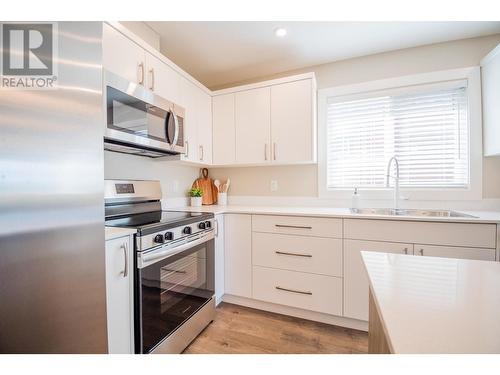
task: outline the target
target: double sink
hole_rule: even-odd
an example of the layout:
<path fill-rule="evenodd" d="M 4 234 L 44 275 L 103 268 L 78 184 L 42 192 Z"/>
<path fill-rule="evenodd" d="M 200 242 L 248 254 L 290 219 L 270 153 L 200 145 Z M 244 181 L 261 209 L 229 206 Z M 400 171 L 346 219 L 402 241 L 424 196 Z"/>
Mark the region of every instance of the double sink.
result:
<path fill-rule="evenodd" d="M 474 216 L 455 211 L 447 210 L 432 210 L 410 209 L 377 208 L 351 208 L 350 212 L 354 214 L 367 215 L 377 215 L 400 216 L 425 217 L 440 217 L 473 218 L 477 218 Z"/>

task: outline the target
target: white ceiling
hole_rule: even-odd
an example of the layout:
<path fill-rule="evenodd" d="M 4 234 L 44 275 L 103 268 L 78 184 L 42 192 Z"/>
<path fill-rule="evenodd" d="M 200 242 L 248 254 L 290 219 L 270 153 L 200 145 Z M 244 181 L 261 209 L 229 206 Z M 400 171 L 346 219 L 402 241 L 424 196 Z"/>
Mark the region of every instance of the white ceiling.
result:
<path fill-rule="evenodd" d="M 210 88 L 218 87 L 233 82 L 237 82 L 344 59 L 428 44 L 492 34 L 500 33 L 500 22 L 146 22 L 161 37 L 161 51 L 174 62 Z M 287 37 L 279 38 L 274 35 L 276 27 L 285 27 L 288 32 Z"/>

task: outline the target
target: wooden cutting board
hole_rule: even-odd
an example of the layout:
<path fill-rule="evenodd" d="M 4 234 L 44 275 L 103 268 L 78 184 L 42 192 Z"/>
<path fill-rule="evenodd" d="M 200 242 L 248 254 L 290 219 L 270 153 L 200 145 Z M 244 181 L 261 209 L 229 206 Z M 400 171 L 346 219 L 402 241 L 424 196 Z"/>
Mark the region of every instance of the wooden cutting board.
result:
<path fill-rule="evenodd" d="M 203 205 L 211 205 L 217 203 L 217 194 L 218 192 L 213 180 L 208 177 L 208 169 L 203 167 L 200 171 L 200 176 L 202 176 L 193 182 L 192 188 L 199 188 L 203 191 L 202 202 Z"/>

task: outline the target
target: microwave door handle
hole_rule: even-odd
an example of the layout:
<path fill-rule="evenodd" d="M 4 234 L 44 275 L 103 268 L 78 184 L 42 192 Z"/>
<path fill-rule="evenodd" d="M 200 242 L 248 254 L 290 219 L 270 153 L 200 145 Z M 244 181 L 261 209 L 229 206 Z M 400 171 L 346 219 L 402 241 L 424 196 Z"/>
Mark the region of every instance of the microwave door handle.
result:
<path fill-rule="evenodd" d="M 179 124 L 177 116 L 172 108 L 171 112 L 172 116 L 173 116 L 175 129 L 173 142 L 172 143 L 171 145 L 173 146 L 177 145 L 177 143 L 179 135 Z"/>

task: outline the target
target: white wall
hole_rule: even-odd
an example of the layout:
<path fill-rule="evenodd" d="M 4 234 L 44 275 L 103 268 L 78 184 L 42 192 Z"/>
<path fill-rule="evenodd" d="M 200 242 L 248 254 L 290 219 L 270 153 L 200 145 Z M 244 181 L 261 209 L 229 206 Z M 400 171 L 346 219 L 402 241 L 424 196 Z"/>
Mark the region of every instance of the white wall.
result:
<path fill-rule="evenodd" d="M 427 72 L 479 65 L 480 60 L 500 42 L 500 34 L 491 36 L 468 39 L 406 49 L 351 59 L 312 67 L 263 78 L 267 79 L 310 71 L 315 71 L 317 79 L 318 88 L 322 88 Z M 211 169 L 211 174 L 217 178 L 231 177 L 232 185 L 230 195 L 245 196 L 288 196 L 293 197 L 304 196 L 317 197 L 317 165 L 308 166 L 243 168 L 217 168 Z M 483 198 L 500 198 L 500 157 L 483 158 Z M 277 192 L 270 192 L 270 179 L 278 180 L 279 188 Z"/>
<path fill-rule="evenodd" d="M 179 162 L 154 159 L 145 157 L 117 153 L 105 151 L 104 159 L 105 163 L 104 173 L 106 179 L 130 179 L 159 180 L 162 187 L 163 198 L 167 204 L 174 205 L 180 198 L 187 197 L 187 192 L 196 178 L 199 176 L 199 168 L 191 166 L 184 165 Z"/>

